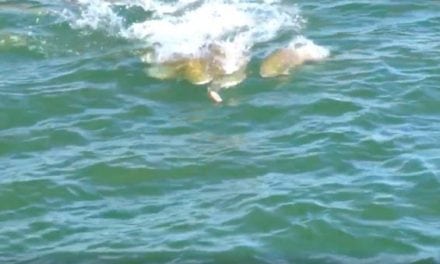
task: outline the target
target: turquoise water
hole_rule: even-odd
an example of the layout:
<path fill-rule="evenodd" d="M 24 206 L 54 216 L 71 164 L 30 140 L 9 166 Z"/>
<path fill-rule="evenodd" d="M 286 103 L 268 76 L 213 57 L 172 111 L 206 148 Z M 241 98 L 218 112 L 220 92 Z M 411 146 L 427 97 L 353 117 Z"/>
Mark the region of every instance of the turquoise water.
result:
<path fill-rule="evenodd" d="M 327 0 L 272 3 L 298 9 L 305 22 L 297 32 L 330 49 L 331 56 L 323 62 L 306 64 L 284 77 L 263 79 L 257 75 L 265 48 L 277 47 L 287 38 L 284 32 L 270 41 L 254 45 L 246 81 L 222 93 L 224 104 L 214 104 L 207 98 L 205 89 L 180 80 L 161 81 L 148 77 L 136 51 L 143 48 L 141 43 L 111 33 L 105 23 L 100 27 L 74 25 L 70 14 L 81 13 L 75 1 L 1 0 L 0 8 L 0 263 L 379 263 L 440 263 L 440 3 L 436 1 L 333 1 Z M 116 5 L 126 23 L 148 19 L 142 9 Z"/>

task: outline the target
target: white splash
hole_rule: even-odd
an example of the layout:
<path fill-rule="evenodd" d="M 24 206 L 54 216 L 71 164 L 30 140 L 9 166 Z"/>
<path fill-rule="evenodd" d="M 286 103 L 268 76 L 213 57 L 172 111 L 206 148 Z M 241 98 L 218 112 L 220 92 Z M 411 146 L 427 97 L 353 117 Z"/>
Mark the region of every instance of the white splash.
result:
<path fill-rule="evenodd" d="M 145 54 L 144 59 L 148 62 L 158 63 L 167 61 L 176 56 L 198 56 L 206 50 L 206 45 L 214 43 L 221 46 L 225 54 L 221 62 L 225 72 L 230 73 L 236 70 L 249 60 L 249 51 L 255 44 L 269 41 L 276 37 L 280 31 L 290 31 L 293 35 L 298 33 L 305 21 L 300 15 L 298 7 L 294 4 L 284 4 L 279 0 L 183 0 L 179 1 L 127 0 L 76 0 L 76 6 L 77 12 L 71 12 L 70 19 L 72 26 L 76 28 L 90 28 L 94 30 L 104 30 L 121 37 L 144 42 L 146 47 L 154 49 L 154 54 Z M 141 8 L 144 12 L 149 14 L 144 21 L 128 24 L 125 17 L 118 12 L 121 8 L 126 10 L 134 7 Z"/>
<path fill-rule="evenodd" d="M 104 28 L 108 31 L 116 32 L 120 32 L 123 27 L 123 18 L 119 16 L 113 11 L 112 7 L 113 7 L 112 3 L 108 1 L 96 0 L 78 0 L 77 3 L 81 13 L 79 17 L 78 17 L 71 13 L 65 15 L 70 16 L 71 24 L 72 28 L 90 28 L 95 30 L 99 29 Z"/>
<path fill-rule="evenodd" d="M 313 41 L 302 36 L 298 36 L 290 43 L 288 47 L 293 50 L 295 50 L 297 55 L 304 61 L 319 61 L 324 59 L 328 57 L 330 53 L 328 49 L 322 46 L 317 45 Z"/>
<path fill-rule="evenodd" d="M 140 55 L 141 60 L 151 66 L 147 71 L 149 75 L 160 79 L 181 78 L 188 80 L 196 84 L 211 82 L 210 91 L 217 92 L 218 88 L 228 87 L 242 81 L 246 75 L 246 66 L 254 52 L 259 53 L 256 47 L 266 47 L 267 43 L 281 36 L 292 36 L 293 40 L 287 48 L 295 50 L 301 61 L 311 61 L 325 59 L 329 54 L 328 50 L 301 36 L 300 32 L 305 21 L 300 14 L 299 8 L 294 4 L 281 0 L 93 0 L 69 0 L 75 2 L 69 15 L 71 25 L 75 28 L 85 28 L 104 31 L 119 37 L 143 43 L 146 50 Z M 134 10 L 138 15 L 141 11 L 141 19 L 131 21 L 129 13 Z M 274 50 L 286 45 L 281 43 L 276 47 L 270 47 Z M 278 63 L 275 58 L 273 62 Z"/>

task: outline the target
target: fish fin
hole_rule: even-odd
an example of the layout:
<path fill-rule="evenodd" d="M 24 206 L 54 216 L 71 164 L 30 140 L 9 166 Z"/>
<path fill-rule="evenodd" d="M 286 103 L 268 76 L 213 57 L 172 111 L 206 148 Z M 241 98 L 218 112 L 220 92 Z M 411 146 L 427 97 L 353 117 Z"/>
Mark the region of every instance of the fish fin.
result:
<path fill-rule="evenodd" d="M 208 95 L 214 102 L 219 103 L 223 102 L 223 100 L 217 91 L 210 89 L 208 89 Z"/>

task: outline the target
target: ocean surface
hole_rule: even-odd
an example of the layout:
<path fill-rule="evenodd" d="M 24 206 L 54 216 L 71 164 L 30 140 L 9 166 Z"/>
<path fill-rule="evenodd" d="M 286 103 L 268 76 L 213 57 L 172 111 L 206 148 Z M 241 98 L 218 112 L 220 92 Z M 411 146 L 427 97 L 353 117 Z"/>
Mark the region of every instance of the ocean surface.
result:
<path fill-rule="evenodd" d="M 436 0 L 410 1 L 297 0 L 138 1 L 82 0 L 0 0 L 0 263 L 370 263 L 440 263 L 440 2 Z M 156 63 L 168 60 L 177 54 L 197 54 L 205 42 L 216 42 L 230 48 L 225 66 L 247 60 L 246 79 L 235 87 L 220 92 L 224 103 L 214 103 L 207 96 L 206 85 L 195 85 L 181 79 L 159 80 L 145 73 L 151 63 L 146 55 L 154 49 Z M 259 77 L 259 66 L 267 54 L 288 44 L 297 37 L 306 38 L 330 53 L 326 59 L 301 65 L 283 77 L 263 78 Z"/>

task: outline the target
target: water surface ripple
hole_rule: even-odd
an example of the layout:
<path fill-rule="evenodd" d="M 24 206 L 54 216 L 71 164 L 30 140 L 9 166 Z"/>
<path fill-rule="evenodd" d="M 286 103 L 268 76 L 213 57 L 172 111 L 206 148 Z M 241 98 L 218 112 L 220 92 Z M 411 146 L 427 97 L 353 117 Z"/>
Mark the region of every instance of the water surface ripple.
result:
<path fill-rule="evenodd" d="M 118 37 L 100 28 L 76 28 L 62 14 L 75 9 L 73 1 L 0 1 L 0 220 L 0 262 L 9 263 L 359 263 L 440 263 L 440 239 L 440 6 L 438 1 L 295 1 L 306 22 L 300 33 L 331 49 L 331 57 L 324 62 L 304 65 L 289 76 L 276 79 L 262 79 L 257 75 L 262 56 L 252 57 L 247 80 L 237 87 L 224 92 L 225 103 L 217 106 L 208 100 L 203 89 L 181 81 L 158 81 L 148 77 L 136 52 L 140 43 Z M 279 47 L 275 39 L 264 47 Z M 135 11 L 132 19 L 140 19 Z"/>

